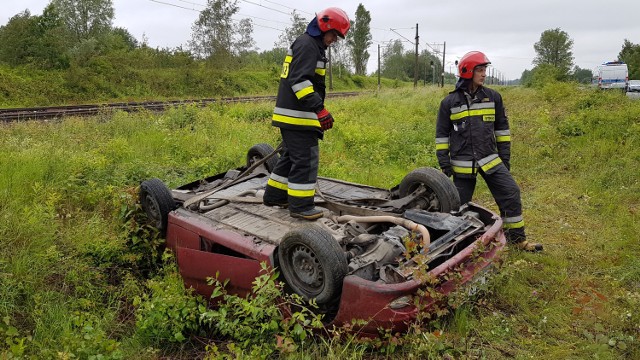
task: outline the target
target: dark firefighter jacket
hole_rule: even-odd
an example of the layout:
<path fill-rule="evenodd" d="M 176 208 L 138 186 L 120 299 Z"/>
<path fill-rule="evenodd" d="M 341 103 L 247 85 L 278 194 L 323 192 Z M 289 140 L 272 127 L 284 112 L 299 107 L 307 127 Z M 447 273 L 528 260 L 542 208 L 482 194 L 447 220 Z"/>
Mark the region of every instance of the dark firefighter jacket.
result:
<path fill-rule="evenodd" d="M 290 47 L 284 61 L 275 108 L 272 119 L 272 125 L 287 129 L 317 131 L 321 139 L 322 135 L 317 113 L 323 109 L 325 96 L 325 76 L 327 60 L 321 36 L 313 37 L 306 33 L 297 38 Z"/>
<path fill-rule="evenodd" d="M 481 87 L 472 95 L 467 92 L 467 81 L 458 82 L 455 90 L 450 93 L 441 103 L 436 124 L 436 153 L 441 169 L 452 169 L 456 177 L 475 177 L 479 167 L 487 174 L 491 174 L 501 162 L 510 163 L 510 130 L 501 95 L 492 89 Z"/>

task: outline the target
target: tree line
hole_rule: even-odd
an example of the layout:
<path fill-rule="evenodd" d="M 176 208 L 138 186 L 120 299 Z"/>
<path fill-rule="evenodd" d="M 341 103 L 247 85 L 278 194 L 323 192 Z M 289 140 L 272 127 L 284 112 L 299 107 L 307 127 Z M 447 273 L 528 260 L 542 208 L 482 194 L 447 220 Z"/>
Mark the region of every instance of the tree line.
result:
<path fill-rule="evenodd" d="M 534 48 L 536 55 L 533 61 L 534 67 L 532 70 L 525 70 L 522 75 L 520 81 L 526 85 L 532 85 L 541 84 L 550 81 L 575 81 L 586 84 L 592 83 L 594 75 L 590 69 L 583 69 L 573 63 L 574 59 L 572 50 L 573 46 L 573 42 L 568 33 L 558 28 L 547 30 L 542 33 L 539 41 L 534 44 Z M 625 39 L 617 58 L 612 60 L 625 62 L 628 66 L 630 79 L 640 79 L 640 44 L 633 44 L 629 40 Z"/>
<path fill-rule="evenodd" d="M 212 85 L 211 74 L 236 70 L 265 71 L 277 74 L 288 47 L 294 39 L 305 31 L 308 21 L 294 10 L 291 14 L 291 23 L 280 35 L 270 50 L 258 51 L 253 38 L 254 24 L 251 18 L 236 19 L 239 11 L 238 0 L 209 0 L 191 27 L 191 38 L 184 45 L 174 48 L 150 48 L 145 38 L 137 40 L 127 29 L 113 26 L 114 10 L 112 0 L 51 0 L 40 15 L 33 15 L 26 9 L 11 18 L 6 25 L 0 27 L 0 63 L 11 68 L 24 68 L 56 72 L 66 92 L 105 93 L 104 97 L 122 95 L 135 96 L 146 93 L 162 95 L 160 89 L 162 79 L 168 81 L 167 89 L 177 90 L 176 95 L 217 95 L 205 93 L 210 89 L 223 88 L 227 80 Z M 544 31 L 534 47 L 537 55 L 533 61 L 534 68 L 523 72 L 520 82 L 528 86 L 545 80 L 590 82 L 593 76 L 592 71 L 573 66 L 572 41 L 567 33 L 558 28 Z M 357 8 L 346 40 L 337 43 L 330 49 L 332 76 L 366 76 L 370 55 L 369 50 L 373 44 L 370 24 L 372 15 L 361 2 Z M 439 55 L 424 49 L 417 57 L 413 49 L 405 49 L 402 40 L 394 40 L 380 47 L 380 75 L 385 78 L 409 81 L 417 74 L 419 82 L 432 83 L 444 69 Z M 630 78 L 640 78 L 640 46 L 625 39 L 618 59 L 629 63 Z M 455 82 L 454 74 L 448 74 L 447 82 Z M 119 89 L 112 89 L 113 84 L 120 85 Z"/>
<path fill-rule="evenodd" d="M 280 67 L 287 48 L 295 38 L 305 31 L 308 21 L 294 10 L 291 14 L 291 25 L 284 30 L 269 50 L 257 51 L 253 37 L 255 23 L 249 18 L 235 20 L 239 12 L 238 0 L 208 0 L 205 7 L 192 25 L 190 38 L 180 47 L 150 49 L 145 38 L 137 40 L 127 29 L 113 26 L 114 12 L 112 0 L 51 0 L 40 15 L 34 15 L 25 10 L 11 17 L 7 24 L 0 28 L 0 63 L 13 67 L 24 66 L 45 70 L 88 71 L 95 74 L 106 71 L 113 65 L 147 69 L 158 68 L 176 68 L 214 63 L 219 69 L 267 69 L 271 66 Z M 347 39 L 334 45 L 331 50 L 331 62 L 334 73 L 340 75 L 367 75 L 367 64 L 371 55 L 368 50 L 373 44 L 370 26 L 371 14 L 362 3 L 358 5 Z M 415 62 L 411 51 L 405 51 L 402 42 L 398 41 L 383 47 L 380 72 L 383 77 L 408 80 L 413 78 Z M 434 71 L 442 68 L 438 57 L 426 51 L 420 54 L 420 79 L 431 79 Z M 429 64 L 433 61 L 438 65 L 433 68 Z"/>

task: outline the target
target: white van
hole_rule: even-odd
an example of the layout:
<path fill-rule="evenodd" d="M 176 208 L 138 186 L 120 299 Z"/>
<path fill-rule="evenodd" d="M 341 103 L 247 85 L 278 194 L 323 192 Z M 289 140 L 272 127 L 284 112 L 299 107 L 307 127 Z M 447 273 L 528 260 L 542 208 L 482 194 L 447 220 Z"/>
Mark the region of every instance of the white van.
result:
<path fill-rule="evenodd" d="M 628 67 L 624 62 L 618 61 L 613 62 L 607 62 L 597 67 L 598 87 L 601 89 L 618 89 L 626 91 L 628 87 Z"/>

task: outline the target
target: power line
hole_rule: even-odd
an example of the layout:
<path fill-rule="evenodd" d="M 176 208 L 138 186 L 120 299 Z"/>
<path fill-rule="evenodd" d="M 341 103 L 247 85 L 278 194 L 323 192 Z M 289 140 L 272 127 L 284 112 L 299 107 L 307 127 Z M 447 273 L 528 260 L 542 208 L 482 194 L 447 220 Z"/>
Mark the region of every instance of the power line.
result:
<path fill-rule="evenodd" d="M 205 7 L 207 6 L 199 3 L 196 3 L 184 0 L 176 0 L 178 1 L 189 4 L 193 5 L 202 6 L 200 7 Z"/>
<path fill-rule="evenodd" d="M 414 44 L 415 44 L 415 42 L 406 38 L 406 37 L 396 31 L 395 30 L 397 29 L 390 28 L 390 30 L 397 34 L 399 36 L 408 41 L 409 43 Z M 410 28 L 413 29 L 415 28 Z"/>
<path fill-rule="evenodd" d="M 297 9 L 281 4 L 278 3 L 273 1 L 265 0 L 264 1 L 266 2 L 283 7 L 288 9 L 315 16 L 315 14 L 313 13 L 311 13 Z"/>
<path fill-rule="evenodd" d="M 150 1 L 161 4 L 175 7 L 187 10 L 198 12 L 200 13 L 201 11 L 194 9 L 185 7 L 175 4 L 161 1 L 157 0 L 148 0 Z M 282 32 L 285 30 L 253 22 L 252 25 L 259 27 L 266 28 Z M 277 23 L 287 24 L 287 23 L 270 20 L 257 17 L 249 15 L 238 14 L 238 15 L 257 19 L 266 21 L 279 22 Z M 184 0 L 177 0 L 187 3 L 204 7 L 205 5 L 194 3 Z M 231 21 L 238 22 L 241 20 L 231 19 Z"/>
<path fill-rule="evenodd" d="M 197 10 L 192 8 L 189 8 L 174 4 L 160 1 L 156 0 L 148 0 L 150 1 L 161 4 L 175 7 L 184 9 L 194 11 L 199 12 L 201 12 Z"/>
<path fill-rule="evenodd" d="M 265 8 L 269 10 L 271 10 L 289 16 L 292 14 L 276 9 L 265 6 L 261 4 L 256 3 L 248 0 L 241 0 L 241 1 L 257 6 Z M 295 8 L 294 10 L 296 10 Z"/>

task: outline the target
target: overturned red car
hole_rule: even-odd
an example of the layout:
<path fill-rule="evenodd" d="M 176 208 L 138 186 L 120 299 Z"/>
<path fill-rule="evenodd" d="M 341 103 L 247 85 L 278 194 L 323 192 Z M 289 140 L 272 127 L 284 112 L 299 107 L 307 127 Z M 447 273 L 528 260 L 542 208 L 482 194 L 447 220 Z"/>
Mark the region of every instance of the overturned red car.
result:
<path fill-rule="evenodd" d="M 435 304 L 455 291 L 468 291 L 496 263 L 506 242 L 500 217 L 482 206 L 470 203 L 461 206 L 457 192 L 449 178 L 434 168 L 418 168 L 406 175 L 398 186 L 384 189 L 323 177 L 318 178 L 315 204 L 324 210 L 324 216 L 312 222 L 290 217 L 287 209 L 262 205 L 262 195 L 270 172 L 277 162 L 277 152 L 269 144 L 258 144 L 248 150 L 246 165 L 171 190 L 159 179 L 146 180 L 141 184 L 140 199 L 142 207 L 158 229 L 166 236 L 166 246 L 175 253 L 181 275 L 186 285 L 195 288 L 198 293 L 209 298 L 212 291 L 206 279 L 217 274 L 220 280 L 228 280 L 227 291 L 243 296 L 250 293 L 253 280 L 260 275 L 261 261 L 278 270 L 287 290 L 316 301 L 327 324 L 339 326 L 357 320 L 365 324 L 359 331 L 376 335 L 381 328 L 404 332 L 421 311 L 430 311 Z"/>

